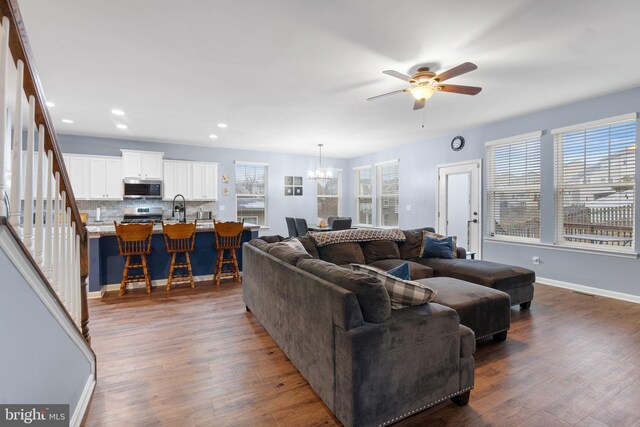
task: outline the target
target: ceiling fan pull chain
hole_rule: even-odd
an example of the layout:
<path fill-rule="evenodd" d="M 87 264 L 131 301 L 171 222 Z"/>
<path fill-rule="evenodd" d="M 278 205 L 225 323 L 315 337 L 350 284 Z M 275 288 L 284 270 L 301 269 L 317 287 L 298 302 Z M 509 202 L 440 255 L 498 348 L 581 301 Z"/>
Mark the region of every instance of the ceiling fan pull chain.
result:
<path fill-rule="evenodd" d="M 422 126 L 420 127 L 424 128 L 425 126 L 426 112 L 426 108 L 423 108 L 422 111 Z"/>

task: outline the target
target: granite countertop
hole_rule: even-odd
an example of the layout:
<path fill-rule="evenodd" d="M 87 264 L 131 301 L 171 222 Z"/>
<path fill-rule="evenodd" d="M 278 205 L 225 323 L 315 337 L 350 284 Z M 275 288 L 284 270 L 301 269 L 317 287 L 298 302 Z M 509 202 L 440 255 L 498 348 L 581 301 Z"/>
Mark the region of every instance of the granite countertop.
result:
<path fill-rule="evenodd" d="M 93 238 L 105 236 L 111 236 L 115 235 L 115 228 L 113 223 L 88 223 L 86 228 L 90 238 Z M 198 221 L 197 225 L 196 232 L 211 232 L 214 230 L 213 221 L 208 220 L 206 221 Z M 156 222 L 153 229 L 153 234 L 162 234 L 162 224 Z M 261 227 L 254 224 L 246 223 L 244 225 L 244 230 L 257 230 Z M 175 221 L 173 222 L 165 221 L 165 224 L 175 223 Z"/>

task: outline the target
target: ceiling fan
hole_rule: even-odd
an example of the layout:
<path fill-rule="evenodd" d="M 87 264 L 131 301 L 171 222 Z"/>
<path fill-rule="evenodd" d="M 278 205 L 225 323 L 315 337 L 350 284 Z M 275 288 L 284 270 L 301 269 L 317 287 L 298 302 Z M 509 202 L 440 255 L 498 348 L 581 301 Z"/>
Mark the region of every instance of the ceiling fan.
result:
<path fill-rule="evenodd" d="M 483 89 L 479 87 L 443 84 L 441 83 L 452 78 L 472 71 L 477 69 L 476 65 L 470 62 L 466 62 L 441 73 L 437 74 L 429 69 L 429 67 L 420 67 L 413 76 L 409 76 L 394 70 L 389 70 L 383 71 L 384 74 L 401 79 L 411 84 L 411 87 L 387 93 L 369 98 L 366 100 L 373 100 L 390 95 L 398 93 L 407 92 L 411 93 L 415 99 L 414 110 L 422 109 L 425 105 L 426 100 L 428 99 L 437 91 L 456 93 L 468 95 L 476 95 Z"/>

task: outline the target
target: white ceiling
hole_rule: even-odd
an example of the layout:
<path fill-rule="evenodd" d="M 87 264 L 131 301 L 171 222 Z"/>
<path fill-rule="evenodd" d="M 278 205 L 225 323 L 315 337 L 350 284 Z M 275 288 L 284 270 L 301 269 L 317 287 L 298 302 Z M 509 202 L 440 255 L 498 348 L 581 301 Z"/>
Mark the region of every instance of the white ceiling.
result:
<path fill-rule="evenodd" d="M 51 109 L 58 133 L 64 133 L 316 155 L 318 143 L 325 143 L 324 155 L 340 157 L 351 157 L 526 113 L 640 85 L 640 0 L 483 0 L 415 1 L 363 0 L 237 0 L 233 1 L 117 0 L 18 0 L 47 97 L 57 105 Z M 483 86 L 483 91 L 475 97 L 438 92 L 427 104 L 425 129 L 421 128 L 422 112 L 413 112 L 410 93 L 367 102 L 368 97 L 404 87 L 403 82 L 380 73 L 387 68 L 407 72 L 418 63 L 436 63 L 441 71 L 466 61 L 474 62 L 480 69 L 448 81 L 453 84 Z M 127 115 L 120 120 L 109 112 L 113 108 L 123 109 Z M 126 123 L 128 130 L 116 129 L 116 123 Z M 63 117 L 76 121 L 73 125 L 60 122 Z M 218 122 L 228 123 L 228 129 L 217 129 Z M 220 135 L 216 141 L 209 138 L 211 132 Z"/>

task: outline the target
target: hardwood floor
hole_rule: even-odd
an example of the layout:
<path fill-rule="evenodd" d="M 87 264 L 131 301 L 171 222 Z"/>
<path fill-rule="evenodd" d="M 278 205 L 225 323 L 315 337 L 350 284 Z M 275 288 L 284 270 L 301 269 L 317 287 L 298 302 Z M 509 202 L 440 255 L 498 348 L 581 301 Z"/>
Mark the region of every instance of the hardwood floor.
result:
<path fill-rule="evenodd" d="M 182 426 L 272 425 L 276 426 L 335 425 L 339 423 L 252 315 L 245 312 L 239 283 L 222 283 L 218 289 L 210 282 L 200 282 L 194 290 L 181 285 L 167 294 L 164 289 L 154 288 L 150 296 L 138 288 L 119 298 L 116 291 L 102 299 L 90 301 L 92 344 L 98 356 L 98 382 L 86 423 L 90 426 L 142 426 L 151 425 Z M 640 426 L 640 305 L 538 285 L 531 311 L 512 310 L 512 326 L 506 342 L 482 342 L 475 353 L 476 367 L 475 387 L 468 406 L 463 407 L 447 402 L 398 423 L 402 426 L 478 425 L 523 426 Z"/>

